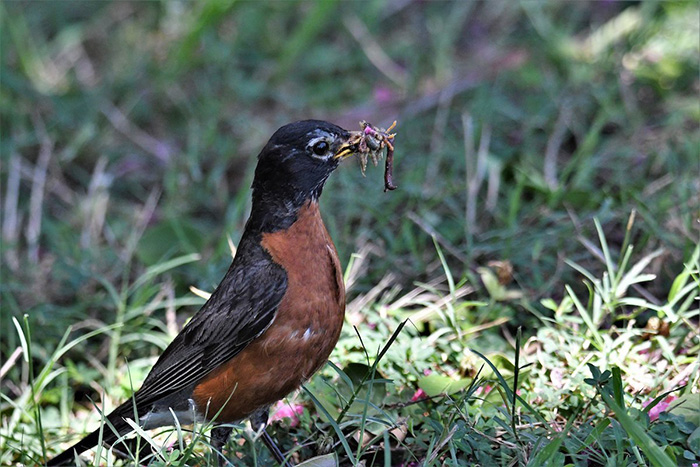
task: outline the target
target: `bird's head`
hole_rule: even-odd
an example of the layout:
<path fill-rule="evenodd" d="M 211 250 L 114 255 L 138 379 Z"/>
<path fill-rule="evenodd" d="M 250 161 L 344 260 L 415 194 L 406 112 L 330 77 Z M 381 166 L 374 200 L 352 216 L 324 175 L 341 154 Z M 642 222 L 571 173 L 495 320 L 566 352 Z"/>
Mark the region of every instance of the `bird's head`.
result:
<path fill-rule="evenodd" d="M 337 168 L 341 160 L 351 156 L 355 152 L 348 149 L 352 133 L 328 122 L 316 120 L 303 120 L 283 126 L 274 133 L 259 155 L 253 183 L 253 212 L 276 210 L 280 213 L 296 210 L 308 200 L 317 200 L 329 175 Z"/>
<path fill-rule="evenodd" d="M 296 199 L 317 199 L 328 177 L 338 166 L 341 160 L 354 154 L 346 150 L 346 145 L 352 133 L 328 122 L 316 120 L 304 120 L 283 126 L 274 133 L 259 155 L 253 183 L 254 196 L 277 196 L 289 201 Z"/>

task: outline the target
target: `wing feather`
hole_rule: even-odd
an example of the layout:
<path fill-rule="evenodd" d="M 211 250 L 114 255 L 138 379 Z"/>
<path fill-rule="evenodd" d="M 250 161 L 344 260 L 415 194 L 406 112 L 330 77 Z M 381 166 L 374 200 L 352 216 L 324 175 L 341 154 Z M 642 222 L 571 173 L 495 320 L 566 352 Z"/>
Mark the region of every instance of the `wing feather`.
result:
<path fill-rule="evenodd" d="M 287 287 L 287 275 L 283 268 L 274 262 L 257 241 L 243 237 L 237 255 L 223 280 L 207 302 L 166 349 L 148 375 L 135 397 L 137 406 L 143 410 L 155 402 L 177 392 L 194 386 L 212 371 L 239 353 L 254 339 L 266 330 L 272 322 Z"/>

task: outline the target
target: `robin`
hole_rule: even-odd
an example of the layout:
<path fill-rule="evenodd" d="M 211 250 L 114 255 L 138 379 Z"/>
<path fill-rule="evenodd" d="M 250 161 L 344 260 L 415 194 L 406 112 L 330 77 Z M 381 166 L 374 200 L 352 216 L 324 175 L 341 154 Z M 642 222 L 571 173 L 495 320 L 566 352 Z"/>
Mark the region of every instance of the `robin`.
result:
<path fill-rule="evenodd" d="M 285 463 L 284 457 L 270 436 L 264 431 L 270 406 L 297 388 L 323 366 L 338 340 L 344 318 L 345 292 L 341 267 L 336 250 L 320 215 L 318 201 L 326 181 L 342 160 L 355 152 L 350 132 L 325 121 L 305 120 L 283 126 L 274 133 L 259 155 L 252 186 L 252 209 L 232 264 L 214 293 L 160 356 L 138 391 L 106 417 L 108 423 L 49 461 L 48 465 L 74 464 L 75 456 L 101 442 L 110 445 L 132 429 L 125 419 L 137 419 L 142 428 L 149 429 L 175 424 L 173 413 L 181 425 L 213 420 L 216 425 L 212 432 L 212 446 L 220 452 L 232 432 L 230 424 L 248 418 L 278 462 Z"/>

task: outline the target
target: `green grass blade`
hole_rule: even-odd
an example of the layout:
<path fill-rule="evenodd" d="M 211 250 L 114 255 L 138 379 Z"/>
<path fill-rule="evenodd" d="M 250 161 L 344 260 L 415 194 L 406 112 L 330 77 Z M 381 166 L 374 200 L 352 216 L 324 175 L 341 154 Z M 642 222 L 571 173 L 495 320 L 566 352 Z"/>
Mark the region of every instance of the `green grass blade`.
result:
<path fill-rule="evenodd" d="M 612 369 L 612 378 L 613 394 L 614 398 L 618 405 L 624 408 L 624 397 L 622 381 L 620 368 L 615 365 Z"/>
<path fill-rule="evenodd" d="M 354 457 L 351 449 L 348 443 L 342 430 L 337 422 L 325 408 L 320 401 L 316 398 L 314 394 L 304 386 L 301 386 L 305 392 L 311 399 L 314 403 L 317 408 L 324 416 L 328 422 L 332 427 L 336 433 L 344 449 L 348 459 L 352 459 Z"/>
<path fill-rule="evenodd" d="M 582 304 L 570 286 L 566 285 L 565 288 L 573 302 L 576 308 L 579 312 L 586 325 L 593 336 L 596 346 L 600 350 L 604 350 L 604 343 L 600 334 L 598 327 L 594 324 L 592 319 L 586 308 Z"/>
<path fill-rule="evenodd" d="M 655 467 L 675 467 L 676 463 L 662 450 L 646 432 L 646 429 L 638 422 L 633 419 L 622 406 L 615 401 L 613 397 L 603 391 L 598 391 L 603 400 L 615 413 L 615 418 L 619 421 L 621 426 L 634 442 L 645 454 Z"/>
<path fill-rule="evenodd" d="M 602 226 L 600 222 L 597 218 L 594 218 L 594 221 L 599 240 L 604 257 L 605 262 L 610 280 L 614 280 L 615 276 L 615 265 L 610 253 L 607 242 Z"/>
<path fill-rule="evenodd" d="M 148 268 L 129 288 L 128 294 L 131 294 L 145 283 L 157 276 L 167 271 L 178 267 L 185 264 L 197 261 L 202 257 L 198 254 L 194 253 L 175 258 Z"/>

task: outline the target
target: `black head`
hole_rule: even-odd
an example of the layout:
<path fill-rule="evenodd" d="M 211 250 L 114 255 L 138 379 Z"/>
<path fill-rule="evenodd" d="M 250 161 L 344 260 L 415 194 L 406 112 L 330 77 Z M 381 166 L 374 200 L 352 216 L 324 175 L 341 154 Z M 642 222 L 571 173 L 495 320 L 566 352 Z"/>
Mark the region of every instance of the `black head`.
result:
<path fill-rule="evenodd" d="M 305 120 L 283 126 L 274 133 L 259 155 L 253 183 L 253 214 L 260 212 L 275 215 L 288 215 L 297 211 L 307 200 L 317 200 L 329 175 L 338 167 L 340 160 L 346 156 L 337 157 L 343 144 L 347 142 L 351 135 L 348 131 L 328 122 L 316 120 Z"/>

